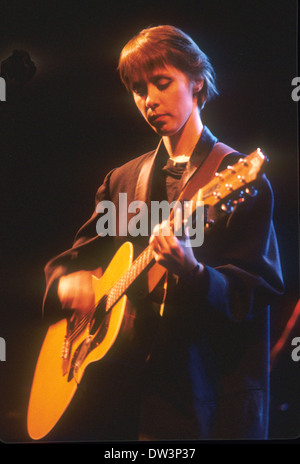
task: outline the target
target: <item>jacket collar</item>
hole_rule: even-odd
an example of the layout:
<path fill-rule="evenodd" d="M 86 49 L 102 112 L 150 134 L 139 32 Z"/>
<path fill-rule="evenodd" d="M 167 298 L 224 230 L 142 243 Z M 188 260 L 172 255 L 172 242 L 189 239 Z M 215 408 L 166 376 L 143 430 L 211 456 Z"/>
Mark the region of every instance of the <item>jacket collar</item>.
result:
<path fill-rule="evenodd" d="M 206 126 L 204 126 L 198 142 L 188 162 L 185 170 L 180 182 L 179 190 L 182 190 L 185 186 L 190 178 L 194 173 L 203 163 L 211 151 L 217 141 L 217 139 Z M 149 205 L 149 201 L 151 190 L 152 178 L 155 164 L 159 157 L 165 156 L 165 149 L 161 138 L 156 149 L 146 160 L 143 164 L 138 178 L 135 193 L 135 199 L 147 202 Z"/>
<path fill-rule="evenodd" d="M 186 168 L 182 176 L 179 188 L 181 191 L 187 183 L 190 178 L 194 173 L 203 163 L 217 142 L 217 138 L 210 132 L 210 130 L 204 125 L 202 133 L 187 164 Z"/>

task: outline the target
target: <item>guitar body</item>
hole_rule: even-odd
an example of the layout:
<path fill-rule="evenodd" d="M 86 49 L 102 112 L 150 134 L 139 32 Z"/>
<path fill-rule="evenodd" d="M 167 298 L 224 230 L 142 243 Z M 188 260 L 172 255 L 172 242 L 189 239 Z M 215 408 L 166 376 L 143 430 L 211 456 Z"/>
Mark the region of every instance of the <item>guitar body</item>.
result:
<path fill-rule="evenodd" d="M 125 294 L 117 302 L 105 317 L 101 316 L 101 321 L 98 325 L 97 317 L 93 323 L 86 324 L 66 348 L 66 337 L 68 333 L 68 320 L 64 319 L 50 326 L 48 330 L 41 349 L 35 371 L 30 396 L 27 419 L 27 428 L 30 437 L 36 440 L 42 438 L 49 433 L 61 417 L 75 394 L 86 368 L 90 363 L 101 360 L 113 346 L 118 336 L 126 332 L 132 326 L 135 316 Z M 127 241 L 117 252 L 110 264 L 101 278 L 92 277 L 96 304 L 105 297 L 114 284 L 131 265 L 133 260 L 133 245 Z"/>

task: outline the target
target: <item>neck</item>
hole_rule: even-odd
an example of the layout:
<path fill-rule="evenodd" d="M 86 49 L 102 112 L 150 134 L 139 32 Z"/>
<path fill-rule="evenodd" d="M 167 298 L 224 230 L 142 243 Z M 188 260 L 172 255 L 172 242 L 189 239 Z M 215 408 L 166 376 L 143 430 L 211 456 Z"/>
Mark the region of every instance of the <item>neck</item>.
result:
<path fill-rule="evenodd" d="M 183 127 L 176 134 L 169 136 L 164 136 L 163 141 L 166 149 L 171 159 L 177 159 L 182 157 L 189 158 L 191 155 L 199 139 L 203 129 L 203 125 L 197 108 L 197 111 L 193 112 Z"/>

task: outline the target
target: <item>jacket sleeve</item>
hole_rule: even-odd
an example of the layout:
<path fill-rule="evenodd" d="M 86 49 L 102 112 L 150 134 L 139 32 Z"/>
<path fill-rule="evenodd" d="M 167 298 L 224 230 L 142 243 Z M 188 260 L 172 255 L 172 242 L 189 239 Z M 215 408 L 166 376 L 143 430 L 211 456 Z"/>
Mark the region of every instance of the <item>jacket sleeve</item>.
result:
<path fill-rule="evenodd" d="M 102 266 L 106 261 L 106 256 L 109 248 L 108 243 L 112 237 L 102 237 L 97 234 L 96 227 L 100 215 L 97 211 L 97 206 L 99 202 L 109 199 L 109 183 L 111 175 L 113 171 L 111 171 L 105 178 L 102 184 L 97 191 L 95 199 L 95 209 L 89 220 L 79 229 L 75 237 L 71 248 L 58 255 L 49 261 L 44 268 L 46 281 L 46 288 L 43 301 L 43 314 L 52 319 L 56 319 L 61 317 L 61 306 L 57 294 L 57 288 L 60 277 L 79 270 L 93 270 Z"/>
<path fill-rule="evenodd" d="M 193 293 L 197 302 L 200 298 L 207 311 L 211 312 L 213 316 L 220 315 L 235 322 L 248 320 L 254 317 L 257 311 L 272 303 L 275 297 L 282 294 L 284 290 L 278 247 L 272 219 L 273 211 L 273 195 L 271 185 L 263 175 L 256 185 L 257 195 L 246 199 L 243 203 L 238 203 L 231 214 L 224 213 L 219 209 L 214 211 L 215 223 L 205 237 L 203 246 L 195 251 L 195 255 L 205 266 L 204 276 L 200 278 L 196 276 L 193 282 L 188 282 L 188 288 L 193 288 Z"/>

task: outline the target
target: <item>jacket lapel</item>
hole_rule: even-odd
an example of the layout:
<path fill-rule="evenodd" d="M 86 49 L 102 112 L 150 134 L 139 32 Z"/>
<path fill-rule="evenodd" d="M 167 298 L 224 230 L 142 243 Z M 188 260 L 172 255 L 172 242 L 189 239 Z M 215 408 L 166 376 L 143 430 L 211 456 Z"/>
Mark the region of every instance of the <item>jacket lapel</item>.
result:
<path fill-rule="evenodd" d="M 151 187 L 154 168 L 155 161 L 159 151 L 162 141 L 161 139 L 156 149 L 152 154 L 150 153 L 148 158 L 144 162 L 141 168 L 138 178 L 135 190 L 134 199 L 145 202 L 149 207 L 150 201 Z"/>
<path fill-rule="evenodd" d="M 188 162 L 185 170 L 182 176 L 179 186 L 178 191 L 181 192 L 184 188 L 192 176 L 202 165 L 217 142 L 216 138 L 209 130 L 205 125 L 204 125 L 202 133 L 198 142 Z"/>

